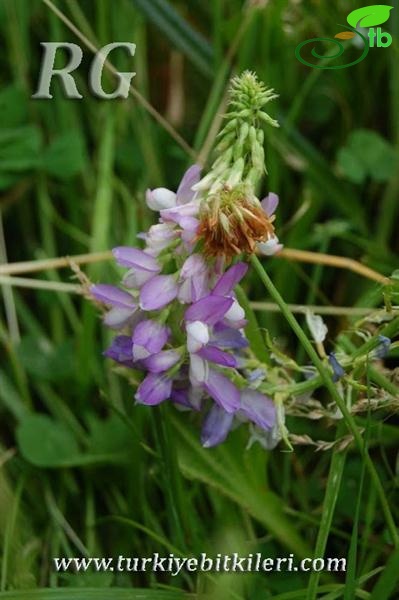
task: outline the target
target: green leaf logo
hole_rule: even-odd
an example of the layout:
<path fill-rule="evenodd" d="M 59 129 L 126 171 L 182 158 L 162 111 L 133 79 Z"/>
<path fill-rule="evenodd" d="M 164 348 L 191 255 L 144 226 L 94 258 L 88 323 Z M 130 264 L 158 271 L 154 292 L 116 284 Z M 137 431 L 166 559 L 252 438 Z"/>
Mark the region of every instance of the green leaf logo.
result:
<path fill-rule="evenodd" d="M 356 28 L 357 26 L 366 28 L 380 25 L 388 21 L 393 6 L 381 5 L 373 5 L 360 8 L 353 11 L 348 15 L 347 20 L 350 26 Z"/>

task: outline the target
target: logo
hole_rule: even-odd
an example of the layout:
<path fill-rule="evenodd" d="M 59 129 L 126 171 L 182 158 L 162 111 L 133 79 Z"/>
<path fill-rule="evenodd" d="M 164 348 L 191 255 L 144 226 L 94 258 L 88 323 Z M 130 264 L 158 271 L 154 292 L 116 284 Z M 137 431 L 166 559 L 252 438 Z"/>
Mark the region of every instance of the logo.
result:
<path fill-rule="evenodd" d="M 296 58 L 305 65 L 313 68 L 326 69 L 341 69 L 353 66 L 365 59 L 369 52 L 370 47 L 387 48 L 392 44 L 392 36 L 381 29 L 380 25 L 388 21 L 393 6 L 381 5 L 373 5 L 360 8 L 353 11 L 348 15 L 347 19 L 348 25 L 338 24 L 347 30 L 345 31 L 335 34 L 334 38 L 314 38 L 303 41 L 296 47 L 295 52 Z M 345 52 L 345 46 L 338 40 L 349 40 L 356 37 L 357 35 L 359 41 L 363 39 L 364 48 L 360 57 L 350 63 L 338 65 L 322 64 L 314 64 L 305 59 L 301 54 L 304 47 L 319 42 L 328 42 L 333 44 L 338 47 L 336 52 L 331 55 L 320 55 L 313 46 L 311 52 L 312 56 L 317 59 L 330 62 L 334 59 L 339 58 Z"/>
<path fill-rule="evenodd" d="M 83 57 L 83 52 L 78 44 L 66 42 L 41 42 L 44 52 L 39 79 L 38 89 L 31 97 L 35 99 L 52 99 L 51 84 L 53 77 L 58 77 L 62 84 L 66 98 L 79 99 L 83 97 L 78 90 L 74 77 L 71 73 L 75 71 L 80 65 Z M 109 53 L 117 48 L 123 48 L 132 58 L 135 54 L 136 44 L 128 42 L 114 42 L 106 45 L 95 53 L 89 73 L 88 83 L 90 89 L 95 96 L 104 99 L 127 98 L 132 78 L 136 76 L 136 72 L 119 72 L 115 69 L 111 69 L 118 80 L 117 88 L 112 92 L 105 92 L 102 86 L 101 79 L 104 66 L 108 60 Z M 62 68 L 55 69 L 56 54 L 59 49 L 63 49 L 70 55 L 67 65 Z"/>

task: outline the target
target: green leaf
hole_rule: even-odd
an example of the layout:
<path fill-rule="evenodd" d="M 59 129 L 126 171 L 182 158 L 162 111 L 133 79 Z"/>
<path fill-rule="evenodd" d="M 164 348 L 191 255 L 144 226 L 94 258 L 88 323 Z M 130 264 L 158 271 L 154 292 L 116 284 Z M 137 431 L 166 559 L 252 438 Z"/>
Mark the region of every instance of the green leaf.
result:
<path fill-rule="evenodd" d="M 36 168 L 39 164 L 39 154 L 41 146 L 41 137 L 40 130 L 35 126 L 25 126 L 11 129 L 3 129 L 0 133 L 0 171 L 8 173 L 11 172 L 20 172 L 30 170 Z"/>
<path fill-rule="evenodd" d="M 388 181 L 395 174 L 397 166 L 397 156 L 394 147 L 375 131 L 362 129 L 359 129 L 352 132 L 348 139 L 346 146 L 339 150 L 337 156 L 337 163 L 340 170 L 346 178 L 355 183 L 362 183 L 368 176 L 375 181 L 380 182 Z"/>
<path fill-rule="evenodd" d="M 378 26 L 388 21 L 393 6 L 381 5 L 373 5 L 360 8 L 353 11 L 348 15 L 347 20 L 350 25 L 355 28 L 359 26 L 364 28 Z"/>
<path fill-rule="evenodd" d="M 371 593 L 370 600 L 388 600 L 394 596 L 390 595 L 397 589 L 397 585 L 399 581 L 399 571 L 398 567 L 399 563 L 399 548 L 397 548 L 391 555 L 382 574 L 381 575 Z"/>
<path fill-rule="evenodd" d="M 343 147 L 338 151 L 337 158 L 337 164 L 340 172 L 350 181 L 358 184 L 363 183 L 367 176 L 367 170 L 361 159 L 349 148 Z"/>
<path fill-rule="evenodd" d="M 55 139 L 45 151 L 43 155 L 43 169 L 49 174 L 62 179 L 68 179 L 76 175 L 83 170 L 86 160 L 84 142 L 81 134 L 75 130 L 62 135 Z"/>
<path fill-rule="evenodd" d="M 22 340 L 17 348 L 17 354 L 22 365 L 35 379 L 54 382 L 63 381 L 72 376 L 75 368 L 75 354 L 72 341 L 68 340 L 56 345 L 52 345 L 47 339 L 30 336 L 26 336 Z"/>
<path fill-rule="evenodd" d="M 27 97 L 24 91 L 19 86 L 11 85 L 4 88 L 0 93 L 0 126 L 9 128 L 20 125 L 26 120 L 28 109 Z"/>
<path fill-rule="evenodd" d="M 19 448 L 22 455 L 27 461 L 36 466 L 43 467 L 56 467 L 69 465 L 79 454 L 79 450 L 78 445 L 73 435 L 62 423 L 58 423 L 45 414 L 33 414 L 24 418 L 17 430 L 17 439 Z"/>
<path fill-rule="evenodd" d="M 108 419 L 101 419 L 95 416 L 91 416 L 89 424 L 90 432 L 90 437 L 88 443 L 88 450 L 94 455 L 116 454 L 126 455 L 131 451 L 132 445 L 132 435 L 130 430 L 118 415 L 112 414 Z"/>
<path fill-rule="evenodd" d="M 102 588 L 87 588 L 83 589 L 66 587 L 68 588 L 49 588 L 25 590 L 15 590 L 1 593 L 1 600 L 181 600 L 186 597 L 182 592 L 145 589 L 113 588 L 106 589 Z"/>

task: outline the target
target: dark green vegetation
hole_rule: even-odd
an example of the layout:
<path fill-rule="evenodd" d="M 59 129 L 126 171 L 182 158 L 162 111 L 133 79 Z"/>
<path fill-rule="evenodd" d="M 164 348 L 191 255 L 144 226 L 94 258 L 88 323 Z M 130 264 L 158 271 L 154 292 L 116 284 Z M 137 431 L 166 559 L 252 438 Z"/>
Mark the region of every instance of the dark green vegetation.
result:
<path fill-rule="evenodd" d="M 329 450 L 315 453 L 313 446 L 296 446 L 294 454 L 277 450 L 267 454 L 257 445 L 246 451 L 247 433 L 238 429 L 220 449 L 203 451 L 198 442 L 198 427 L 167 405 L 153 410 L 134 406 L 132 388 L 100 355 L 110 339 L 91 304 L 64 292 L 5 288 L 0 318 L 1 363 L 0 368 L 0 538 L 2 545 L 0 587 L 5 599 L 156 600 L 180 598 L 182 590 L 216 599 L 287 600 L 355 598 L 395 599 L 398 555 L 392 552 L 392 540 L 372 481 L 354 444 L 339 453 Z M 271 109 L 282 129 L 267 131 L 266 157 L 269 174 L 264 189 L 280 193 L 277 233 L 287 247 L 352 257 L 388 276 L 398 267 L 399 109 L 398 28 L 397 1 L 388 27 L 395 40 L 389 49 L 372 49 L 365 61 L 349 69 L 327 71 L 307 68 L 294 58 L 296 45 L 309 37 L 333 37 L 357 2 L 278 1 L 245 3 L 235 0 L 168 2 L 164 0 L 63 0 L 56 4 L 97 47 L 118 40 L 137 43 L 134 86 L 162 114 L 167 116 L 196 153 L 202 149 L 231 73 L 250 68 L 281 96 Z M 100 102 L 86 88 L 91 54 L 87 49 L 77 80 L 83 101 L 66 100 L 56 83 L 52 101 L 30 100 L 38 81 L 42 41 L 79 41 L 40 0 L 2 0 L 0 5 L 1 73 L 0 110 L 0 208 L 9 262 L 94 252 L 135 242 L 137 233 L 148 227 L 152 218 L 143 201 L 146 187 L 164 186 L 174 189 L 191 158 L 136 100 Z M 348 557 L 348 574 L 277 573 L 238 575 L 181 575 L 175 578 L 155 574 L 55 574 L 51 556 L 150 556 L 154 553 L 182 555 L 261 552 L 265 556 L 312 556 L 317 543 L 318 555 Z M 275 258 L 263 263 L 286 303 L 373 307 L 382 304 L 381 286 L 348 271 L 289 262 Z M 358 417 L 395 521 L 399 523 L 397 452 L 399 433 L 396 419 L 377 414 L 369 419 Z M 281 314 L 265 311 L 256 313 L 259 325 L 268 329 L 284 351 L 303 364 L 309 359 Z M 329 442 L 347 435 L 346 425 L 290 417 L 288 427 L 293 432 Z M 93 281 L 117 280 L 117 270 L 107 262 L 83 268 Z M 335 335 L 352 327 L 353 317 L 329 317 L 328 351 L 334 350 Z M 270 301 L 257 275 L 247 276 L 244 287 L 251 300 Z M 70 280 L 70 270 L 51 270 L 37 275 L 53 282 Z M 132 61 L 116 52 L 112 60 L 119 71 L 131 71 Z M 28 592 L 23 589 L 69 586 L 71 591 Z M 386 364 L 393 368 L 398 351 L 392 350 Z M 104 74 L 104 87 L 112 89 L 112 77 Z M 328 392 L 320 389 L 316 398 L 328 401 Z M 359 50 L 347 49 L 353 60 Z"/>

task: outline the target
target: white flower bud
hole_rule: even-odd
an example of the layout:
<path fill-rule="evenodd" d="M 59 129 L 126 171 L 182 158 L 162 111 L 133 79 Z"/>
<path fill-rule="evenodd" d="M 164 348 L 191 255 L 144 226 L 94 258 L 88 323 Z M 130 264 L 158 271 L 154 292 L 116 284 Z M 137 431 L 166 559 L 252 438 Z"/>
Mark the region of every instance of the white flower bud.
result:
<path fill-rule="evenodd" d="M 323 320 L 321 316 L 316 315 L 309 310 L 307 310 L 306 315 L 306 321 L 309 329 L 313 338 L 316 343 L 323 343 L 325 339 L 328 332 L 328 329 Z"/>

